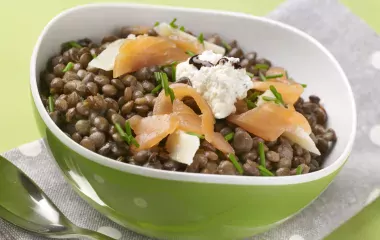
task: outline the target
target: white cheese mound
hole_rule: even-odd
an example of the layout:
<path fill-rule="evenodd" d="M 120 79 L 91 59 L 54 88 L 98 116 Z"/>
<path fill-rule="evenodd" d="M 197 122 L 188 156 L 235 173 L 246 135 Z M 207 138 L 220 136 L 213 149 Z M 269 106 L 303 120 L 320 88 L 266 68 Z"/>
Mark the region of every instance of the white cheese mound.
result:
<path fill-rule="evenodd" d="M 200 146 L 200 141 L 198 137 L 193 135 L 188 134 L 183 131 L 179 130 L 177 130 L 169 136 L 166 142 L 166 148 L 172 160 L 183 163 L 189 165 L 193 162 L 193 158 L 195 155 Z"/>
<path fill-rule="evenodd" d="M 176 70 L 176 79 L 178 80 L 182 77 L 188 77 L 196 90 L 207 102 L 211 108 L 215 118 L 220 119 L 225 118 L 236 111 L 235 105 L 234 105 L 237 100 L 244 99 L 247 95 L 247 91 L 253 87 L 253 84 L 250 77 L 246 74 L 246 70 L 244 68 L 236 70 L 232 64 L 240 61 L 236 58 L 224 57 L 229 60 L 226 63 L 209 67 L 201 67 L 199 71 L 195 66 L 189 63 L 189 59 L 185 62 L 178 64 Z M 215 65 L 223 56 L 221 54 L 216 54 L 209 50 L 199 55 L 199 60 L 208 61 Z"/>

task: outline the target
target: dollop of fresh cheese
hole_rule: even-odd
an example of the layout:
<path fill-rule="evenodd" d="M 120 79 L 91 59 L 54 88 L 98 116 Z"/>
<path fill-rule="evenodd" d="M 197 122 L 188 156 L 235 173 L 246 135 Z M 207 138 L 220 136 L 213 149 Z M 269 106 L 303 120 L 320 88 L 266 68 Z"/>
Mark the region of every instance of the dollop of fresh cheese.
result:
<path fill-rule="evenodd" d="M 195 66 L 189 63 L 189 59 L 185 62 L 178 64 L 176 70 L 176 79 L 178 80 L 182 77 L 186 77 L 190 79 L 193 87 L 207 102 L 211 108 L 215 118 L 220 119 L 225 118 L 236 111 L 235 102 L 239 99 L 244 99 L 247 95 L 247 91 L 253 87 L 253 84 L 250 77 L 246 73 L 245 68 L 237 69 L 234 68 L 233 63 L 239 62 L 239 59 L 230 57 L 223 57 L 228 60 L 226 63 L 208 67 L 202 67 L 198 70 Z M 198 56 L 200 60 L 209 62 L 215 64 L 224 56 L 221 54 L 217 54 L 211 51 L 205 51 Z"/>
<path fill-rule="evenodd" d="M 295 129 L 283 132 L 283 136 L 285 137 L 301 146 L 303 148 L 313 153 L 320 155 L 320 152 L 311 138 L 310 135 L 305 132 L 303 128 L 299 127 L 295 128 Z M 264 93 L 259 96 L 256 105 L 258 107 L 262 105 L 268 101 L 263 100 L 263 96 L 269 97 L 271 98 L 275 98 L 275 96 L 272 92 L 271 90 L 266 90 Z"/>
<path fill-rule="evenodd" d="M 113 70 L 115 60 L 119 52 L 120 47 L 121 47 L 126 40 L 133 40 L 137 37 L 133 34 L 129 34 L 126 39 L 119 39 L 109 44 L 104 51 L 103 51 L 88 64 L 88 66 L 105 70 L 105 71 L 109 71 Z"/>
<path fill-rule="evenodd" d="M 193 135 L 188 134 L 183 131 L 179 130 L 177 130 L 169 136 L 166 142 L 166 148 L 172 160 L 183 163 L 189 165 L 193 162 L 193 157 L 194 157 L 197 150 L 199 149 L 200 145 L 200 141 L 198 137 Z"/>
<path fill-rule="evenodd" d="M 172 27 L 168 24 L 163 22 L 156 26 L 154 29 L 157 33 L 160 36 L 167 37 L 173 35 L 185 39 L 192 41 L 197 41 L 197 38 L 194 36 L 178 29 L 176 29 Z M 207 50 L 211 50 L 216 53 L 225 55 L 225 49 L 222 47 L 204 40 L 204 48 Z"/>

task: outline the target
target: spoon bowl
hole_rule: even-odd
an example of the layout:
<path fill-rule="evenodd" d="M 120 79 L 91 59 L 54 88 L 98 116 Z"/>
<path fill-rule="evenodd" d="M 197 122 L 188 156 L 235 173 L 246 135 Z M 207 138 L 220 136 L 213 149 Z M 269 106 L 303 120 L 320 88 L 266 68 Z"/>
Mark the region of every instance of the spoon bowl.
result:
<path fill-rule="evenodd" d="M 51 238 L 61 238 L 84 237 L 96 240 L 109 240 L 114 239 L 100 233 L 78 227 L 65 217 L 64 215 L 46 195 L 33 181 L 18 168 L 5 158 L 0 156 L 0 218 L 28 231 Z"/>

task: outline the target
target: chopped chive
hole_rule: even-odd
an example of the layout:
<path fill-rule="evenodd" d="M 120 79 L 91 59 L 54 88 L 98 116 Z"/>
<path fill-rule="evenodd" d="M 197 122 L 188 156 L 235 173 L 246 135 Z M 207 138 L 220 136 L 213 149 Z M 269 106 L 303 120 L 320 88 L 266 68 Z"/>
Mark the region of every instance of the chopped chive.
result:
<path fill-rule="evenodd" d="M 302 87 L 305 88 L 307 87 L 307 84 L 301 84 Z"/>
<path fill-rule="evenodd" d="M 187 134 L 191 135 L 196 136 L 201 139 L 204 139 L 205 138 L 204 135 L 199 134 L 192 132 L 187 132 Z"/>
<path fill-rule="evenodd" d="M 249 72 L 246 72 L 247 75 L 251 78 L 255 77 L 253 76 L 255 75 Z"/>
<path fill-rule="evenodd" d="M 224 137 L 226 141 L 228 141 L 232 140 L 234 136 L 234 132 L 232 132 L 226 135 L 224 136 L 226 137 Z"/>
<path fill-rule="evenodd" d="M 255 65 L 254 68 L 255 69 L 267 69 L 265 70 L 269 69 L 269 65 L 265 64 L 264 64 L 259 63 Z"/>
<path fill-rule="evenodd" d="M 157 93 L 162 89 L 162 85 L 160 84 L 156 86 L 151 92 L 152 94 L 156 94 Z"/>
<path fill-rule="evenodd" d="M 82 46 L 78 43 L 74 41 L 70 41 L 68 44 L 72 47 L 77 48 L 82 48 Z"/>
<path fill-rule="evenodd" d="M 71 62 L 70 61 L 62 71 L 62 72 L 66 73 L 65 72 L 69 71 L 74 67 L 74 63 Z"/>
<path fill-rule="evenodd" d="M 198 41 L 202 44 L 204 44 L 204 37 L 203 33 L 199 33 L 201 34 L 198 36 Z"/>
<path fill-rule="evenodd" d="M 181 26 L 179 30 L 185 32 L 185 30 L 184 26 Z"/>
<path fill-rule="evenodd" d="M 119 123 L 115 123 L 115 127 L 121 137 L 124 138 L 128 136 L 126 134 L 120 125 Z"/>
<path fill-rule="evenodd" d="M 278 101 L 279 102 L 283 105 L 285 106 L 285 104 L 283 100 L 282 96 L 273 85 L 270 85 L 270 89 L 271 91 L 275 96 Z"/>
<path fill-rule="evenodd" d="M 264 76 L 262 72 L 259 72 L 259 76 L 261 81 L 266 81 L 266 77 Z"/>
<path fill-rule="evenodd" d="M 190 56 L 194 56 L 196 54 L 194 53 L 193 52 L 188 50 L 189 51 L 184 52 Z"/>
<path fill-rule="evenodd" d="M 171 102 L 173 102 L 175 98 L 174 92 L 168 85 L 170 100 L 171 98 Z"/>
<path fill-rule="evenodd" d="M 251 94 L 248 98 L 249 100 L 253 102 L 257 99 L 260 94 L 259 92 L 255 92 Z"/>
<path fill-rule="evenodd" d="M 140 147 L 139 143 L 137 141 L 133 136 L 130 140 L 130 142 L 138 148 Z"/>
<path fill-rule="evenodd" d="M 277 99 L 272 97 L 264 96 L 262 96 L 262 99 L 265 101 L 276 101 Z"/>
<path fill-rule="evenodd" d="M 248 99 L 246 99 L 246 101 L 248 109 L 252 109 L 257 107 L 255 103 Z"/>
<path fill-rule="evenodd" d="M 260 165 L 264 167 L 265 169 L 266 167 L 266 162 L 264 148 L 264 144 L 261 142 L 259 142 L 258 145 L 258 150 L 260 158 Z"/>
<path fill-rule="evenodd" d="M 91 53 L 92 57 L 95 58 L 98 56 L 94 53 Z"/>
<path fill-rule="evenodd" d="M 301 165 L 299 165 L 296 169 L 296 175 L 298 175 L 302 174 L 303 169 Z"/>
<path fill-rule="evenodd" d="M 157 23 L 156 21 L 154 25 L 155 27 L 159 25 L 160 24 L 157 20 Z"/>
<path fill-rule="evenodd" d="M 171 77 L 172 82 L 176 82 L 176 68 L 175 63 L 177 62 L 175 62 L 171 64 L 171 68 L 172 78 Z"/>
<path fill-rule="evenodd" d="M 132 132 L 131 127 L 129 121 L 126 121 L 125 123 L 125 127 L 126 133 L 128 136 L 132 136 Z"/>
<path fill-rule="evenodd" d="M 233 48 L 227 43 L 228 42 L 222 41 L 222 45 L 225 46 L 223 47 L 229 51 Z"/>
<path fill-rule="evenodd" d="M 169 86 L 167 74 L 163 72 L 154 72 L 154 75 L 157 81 L 160 82 L 161 80 L 161 85 L 164 90 L 165 90 L 165 94 L 166 96 L 170 96 L 172 102 L 174 101 L 175 95 L 174 97 L 174 92 Z"/>
<path fill-rule="evenodd" d="M 178 24 L 177 26 L 175 23 L 177 20 L 177 18 L 174 18 L 170 23 L 169 25 L 173 28 L 176 28 L 174 29 L 178 28 Z"/>
<path fill-rule="evenodd" d="M 54 106 L 55 108 L 54 104 L 54 101 L 53 96 L 49 96 L 48 99 L 48 104 L 49 112 L 54 112 Z"/>
<path fill-rule="evenodd" d="M 127 133 L 125 132 L 124 131 L 120 125 L 120 124 L 117 123 L 114 125 L 117 131 L 123 140 L 129 145 L 133 144 L 137 147 L 139 147 L 140 146 L 136 140 L 132 135 L 131 129 L 128 120 L 126 123 L 126 129 Z"/>
<path fill-rule="evenodd" d="M 257 167 L 260 172 L 263 176 L 274 176 L 274 174 L 264 167 L 260 165 Z"/>
<path fill-rule="evenodd" d="M 282 77 L 284 75 L 282 74 L 275 74 L 277 75 L 272 75 L 266 76 L 266 79 L 270 79 Z"/>
<path fill-rule="evenodd" d="M 285 73 L 286 79 L 289 79 L 288 72 L 286 70 Z"/>
<path fill-rule="evenodd" d="M 234 154 L 230 153 L 229 155 L 228 153 L 228 156 L 230 160 L 240 174 L 243 174 L 243 170 L 239 163 L 238 164 L 237 158 Z"/>

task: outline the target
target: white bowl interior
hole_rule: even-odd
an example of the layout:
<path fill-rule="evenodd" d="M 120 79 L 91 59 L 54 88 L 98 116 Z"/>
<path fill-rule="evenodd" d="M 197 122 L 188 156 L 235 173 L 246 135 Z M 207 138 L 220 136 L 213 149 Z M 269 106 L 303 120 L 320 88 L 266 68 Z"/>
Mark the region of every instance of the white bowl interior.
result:
<path fill-rule="evenodd" d="M 335 60 L 322 46 L 313 39 L 305 34 L 288 26 L 271 21 L 242 14 L 226 13 L 211 11 L 148 6 L 144 5 L 114 4 L 101 5 L 97 4 L 77 8 L 63 13 L 49 24 L 40 38 L 39 46 L 34 54 L 37 59 L 32 59 L 32 69 L 34 60 L 36 75 L 44 69 L 48 59 L 59 52 L 61 43 L 71 40 L 87 37 L 99 41 L 104 36 L 116 33 L 122 26 L 131 25 L 151 25 L 158 21 L 170 22 L 174 17 L 178 18 L 178 24 L 182 25 L 194 33 L 198 34 L 202 32 L 206 34 L 218 33 L 226 40 L 236 39 L 245 52 L 252 51 L 257 51 L 259 56 L 271 60 L 274 65 L 285 67 L 291 76 L 297 81 L 308 85 L 303 96 L 306 97 L 311 94 L 315 94 L 321 97 L 329 117 L 328 125 L 336 131 L 338 138 L 336 146 L 325 162 L 325 167 L 330 165 L 339 159 L 343 162 L 347 156 L 351 147 L 356 125 L 355 105 L 350 87 L 344 74 Z"/>

